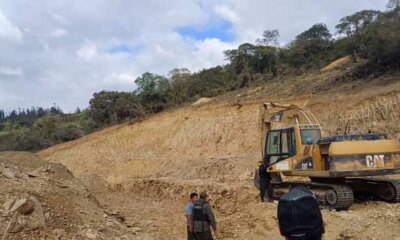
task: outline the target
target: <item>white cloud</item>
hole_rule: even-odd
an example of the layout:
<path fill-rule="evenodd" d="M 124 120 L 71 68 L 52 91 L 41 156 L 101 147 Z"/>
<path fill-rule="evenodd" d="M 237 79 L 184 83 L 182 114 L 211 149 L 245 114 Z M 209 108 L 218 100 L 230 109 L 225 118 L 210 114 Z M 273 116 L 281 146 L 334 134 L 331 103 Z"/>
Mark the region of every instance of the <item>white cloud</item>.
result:
<path fill-rule="evenodd" d="M 102 83 L 104 87 L 117 86 L 115 85 L 125 86 L 128 88 L 129 86 L 133 86 L 136 78 L 133 74 L 126 72 L 121 72 L 119 73 L 112 73 L 103 78 L 103 79 Z"/>
<path fill-rule="evenodd" d="M 227 6 L 225 5 L 216 5 L 214 9 L 217 14 L 218 15 L 227 20 L 233 23 L 236 23 L 240 21 L 240 19 L 236 12 L 235 12 Z"/>
<path fill-rule="evenodd" d="M 117 77 L 118 81 L 122 83 L 126 83 L 129 84 L 133 83 L 136 78 L 132 74 L 124 72 L 117 75 Z"/>
<path fill-rule="evenodd" d="M 67 19 L 67 18 L 62 15 L 55 13 L 50 13 L 50 16 L 59 23 L 62 24 L 71 24 L 71 21 Z"/>
<path fill-rule="evenodd" d="M 57 28 L 57 29 L 52 32 L 51 32 L 49 36 L 53 38 L 57 38 L 62 37 L 68 34 L 68 33 L 65 29 L 61 28 Z"/>
<path fill-rule="evenodd" d="M 3 38 L 18 42 L 21 42 L 22 40 L 22 32 L 16 25 L 9 21 L 9 20 L 0 9 L 0 38 Z"/>
<path fill-rule="evenodd" d="M 236 40 L 241 43 L 246 42 L 254 43 L 255 40 L 261 36 L 263 31 L 267 29 L 278 29 L 280 32 L 280 42 L 288 43 L 293 40 L 295 36 L 317 23 L 325 23 L 333 33 L 335 31 L 334 27 L 339 21 L 343 17 L 365 9 L 375 9 L 384 10 L 387 1 L 363 0 L 354 0 L 350 1 L 346 0 L 326 1 L 304 0 L 250 0 L 246 1 L 238 0 L 229 0 L 219 7 L 214 10 L 226 19 L 236 19 L 229 16 L 239 16 L 239 21 L 232 20 L 234 23 L 233 30 L 236 36 Z"/>
<path fill-rule="evenodd" d="M 197 49 L 195 53 L 193 54 L 197 55 L 198 60 L 201 62 L 196 70 L 199 70 L 199 68 L 207 68 L 226 63 L 223 51 L 229 49 L 236 47 L 234 44 L 227 43 L 220 40 L 216 38 L 211 38 L 213 39 L 207 39 L 200 41 L 196 42 Z"/>
<path fill-rule="evenodd" d="M 67 111 L 73 111 L 78 106 L 82 108 L 86 107 L 93 93 L 103 90 L 131 91 L 135 89 L 134 80 L 144 72 L 149 71 L 159 74 L 167 74 L 171 69 L 185 67 L 193 72 L 225 63 L 223 50 L 234 48 L 244 42 L 252 42 L 261 36 L 263 29 L 279 29 L 281 34 L 281 42 L 289 42 L 299 33 L 317 22 L 326 22 L 331 29 L 342 17 L 362 9 L 384 9 L 386 1 L 366 0 L 338 0 L 334 1 L 296 0 L 172 0 L 168 1 L 152 0 L 143 1 L 135 0 L 124 1 L 96 0 L 60 0 L 56 1 L 40 0 L 1 0 L 0 21 L 0 67 L 0 79 L 14 77 L 13 81 L 2 81 L 0 89 L 0 101 L 2 108 L 9 109 L 34 106 L 51 106 L 54 102 Z M 219 34 L 197 37 L 183 36 L 179 34 L 181 28 L 207 29 L 224 21 L 228 22 L 229 29 L 233 35 L 232 43 L 217 38 Z M 3 102 L 2 97 L 4 91 L 12 92 L 13 96 Z"/>
<path fill-rule="evenodd" d="M 23 103 L 27 100 L 24 97 L 14 93 L 9 90 L 11 89 L 0 88 L 0 105 L 3 106 L 7 106 L 10 102 L 14 102 L 18 104 L 25 104 Z M 8 111 L 12 109 L 2 109 Z"/>
<path fill-rule="evenodd" d="M 21 76 L 22 74 L 22 69 L 18 67 L 12 68 L 14 67 L 4 66 L 0 66 L 0 74 L 6 75 L 9 76 Z"/>
<path fill-rule="evenodd" d="M 98 56 L 98 50 L 96 44 L 92 42 L 86 41 L 83 45 L 83 46 L 79 48 L 76 52 L 78 58 L 81 59 L 88 61 L 89 61 Z"/>

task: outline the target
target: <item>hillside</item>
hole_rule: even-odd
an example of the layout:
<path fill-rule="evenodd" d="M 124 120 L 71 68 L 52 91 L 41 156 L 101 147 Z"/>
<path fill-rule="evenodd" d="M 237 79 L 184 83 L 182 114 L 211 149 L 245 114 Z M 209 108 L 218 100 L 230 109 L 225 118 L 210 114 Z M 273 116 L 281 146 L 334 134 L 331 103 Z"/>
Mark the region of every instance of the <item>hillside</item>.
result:
<path fill-rule="evenodd" d="M 101 204 L 119 212 L 124 216 L 128 225 L 138 225 L 149 235 L 149 239 L 184 239 L 185 234 L 183 214 L 182 210 L 189 192 L 196 190 L 207 190 L 211 195 L 220 225 L 219 239 L 279 239 L 276 218 L 276 205 L 271 205 L 258 203 L 258 195 L 252 184 L 252 172 L 258 165 L 260 154 L 260 137 L 259 128 L 260 104 L 265 101 L 305 104 L 319 118 L 326 134 L 336 132 L 338 128 L 343 128 L 349 120 L 353 131 L 383 131 L 389 133 L 392 137 L 399 138 L 400 128 L 397 122 L 400 110 L 400 75 L 390 75 L 374 79 L 364 79 L 356 81 L 337 81 L 338 71 L 303 75 L 295 78 L 275 80 L 264 86 L 246 89 L 217 97 L 202 105 L 178 109 L 162 113 L 133 124 L 125 124 L 109 128 L 84 137 L 78 140 L 59 145 L 40 152 L 39 156 L 49 161 L 63 164 L 85 183 L 94 193 Z M 326 239 L 392 239 L 400 229 L 396 223 L 400 210 L 400 204 L 390 205 L 380 202 L 355 204 L 349 212 L 323 212 L 326 225 Z M 111 185 L 110 191 L 98 185 L 99 178 Z M 356 220 L 357 226 L 351 225 Z M 118 192 L 110 192 L 112 188 Z"/>

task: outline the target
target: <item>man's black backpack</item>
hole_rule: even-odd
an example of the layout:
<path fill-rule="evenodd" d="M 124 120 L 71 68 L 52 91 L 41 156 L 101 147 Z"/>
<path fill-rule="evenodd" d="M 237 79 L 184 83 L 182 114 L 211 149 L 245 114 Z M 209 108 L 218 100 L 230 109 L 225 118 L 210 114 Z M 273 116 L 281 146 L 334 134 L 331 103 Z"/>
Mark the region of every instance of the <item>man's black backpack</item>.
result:
<path fill-rule="evenodd" d="M 193 207 L 192 217 L 194 221 L 209 221 L 208 216 L 208 215 L 204 213 L 203 208 L 204 205 L 207 204 L 206 202 L 202 201 L 195 203 Z"/>
<path fill-rule="evenodd" d="M 281 234 L 290 240 L 314 240 L 321 239 L 322 234 L 324 233 L 324 229 L 322 217 L 317 200 L 311 191 L 306 186 L 295 186 L 290 191 L 280 198 L 278 206 L 278 218 Z"/>

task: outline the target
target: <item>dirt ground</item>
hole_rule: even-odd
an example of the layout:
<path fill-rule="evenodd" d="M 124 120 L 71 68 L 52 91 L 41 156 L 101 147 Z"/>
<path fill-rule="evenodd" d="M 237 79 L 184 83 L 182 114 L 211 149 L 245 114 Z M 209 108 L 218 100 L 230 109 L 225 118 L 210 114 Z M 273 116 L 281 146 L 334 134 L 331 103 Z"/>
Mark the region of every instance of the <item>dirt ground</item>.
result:
<path fill-rule="evenodd" d="M 125 124 L 109 128 L 84 137 L 78 140 L 53 147 L 38 153 L 39 157 L 52 163 L 65 165 L 72 173 L 78 187 L 62 189 L 54 185 L 36 191 L 42 202 L 52 201 L 39 196 L 49 195 L 66 199 L 67 206 L 72 202 L 87 202 L 85 206 L 74 205 L 66 212 L 76 214 L 76 227 L 93 224 L 84 228 L 96 233 L 96 239 L 109 239 L 100 226 L 104 226 L 103 214 L 119 223 L 119 229 L 106 227 L 107 231 L 116 231 L 115 235 L 132 239 L 185 239 L 185 227 L 184 210 L 188 194 L 193 191 L 208 191 L 218 222 L 218 239 L 282 239 L 278 231 L 276 214 L 277 204 L 259 203 L 257 191 L 252 184 L 253 172 L 257 167 L 261 154 L 260 116 L 261 112 L 260 104 L 267 100 L 285 103 L 306 104 L 322 123 L 326 134 L 340 132 L 348 122 L 353 131 L 383 131 L 399 139 L 400 127 L 397 123 L 400 116 L 400 76 L 392 76 L 348 82 L 336 81 L 337 72 L 311 74 L 292 79 L 272 80 L 268 85 L 239 91 L 212 99 L 206 103 L 162 113 L 133 124 Z M 323 216 L 326 226 L 325 239 L 400 239 L 400 205 L 369 201 L 354 203 L 350 210 L 338 212 L 323 210 Z M 21 194 L 33 187 L 20 182 Z M 85 212 L 91 209 L 92 215 L 79 214 L 80 209 Z M 93 196 L 92 203 L 85 197 L 85 193 Z M 19 195 L 9 190 L 6 195 Z M 6 180 L 0 179 L 0 184 L 7 184 Z M 59 202 L 54 208 L 65 206 Z M 6 201 L 4 197 L 0 197 L 0 203 Z M 66 230 L 67 235 L 76 230 Z M 2 226 L 7 222 L 0 219 Z"/>
<path fill-rule="evenodd" d="M 1 205 L 0 212 L 0 225 L 2 240 L 9 239 L 123 239 L 137 239 L 137 234 L 134 229 L 130 229 L 110 212 L 102 208 L 91 192 L 62 165 L 42 160 L 32 153 L 24 152 L 2 152 L 0 156 L 0 187 L 1 191 L 0 200 Z M 19 203 L 23 203 L 22 207 L 18 208 Z"/>
<path fill-rule="evenodd" d="M 276 203 L 259 203 L 257 192 L 253 187 L 251 180 L 245 176 L 240 179 L 227 178 L 216 181 L 212 179 L 179 180 L 173 177 L 132 179 L 123 185 L 112 186 L 95 174 L 82 174 L 77 181 L 63 166 L 42 161 L 32 154 L 22 153 L 11 153 L 1 158 L 1 164 L 17 173 L 17 179 L 0 178 L 0 184 L 2 191 L 0 202 L 4 203 L 11 198 L 24 198 L 28 195 L 37 197 L 43 205 L 43 214 L 47 220 L 43 228 L 32 229 L 27 225 L 15 233 L 10 233 L 7 239 L 156 239 L 185 239 L 185 233 L 183 211 L 186 201 L 185 192 L 207 190 L 212 198 L 211 202 L 217 217 L 219 230 L 217 239 L 282 239 L 277 229 Z M 354 204 L 350 210 L 345 212 L 338 212 L 323 210 L 323 217 L 326 224 L 325 239 L 398 239 L 400 219 L 400 205 L 380 202 L 365 202 Z M 12 217 L 3 210 L 0 225 L 2 230 L 8 225 Z M 18 223 L 35 222 L 22 214 Z M 29 174 L 36 177 L 24 176 Z"/>

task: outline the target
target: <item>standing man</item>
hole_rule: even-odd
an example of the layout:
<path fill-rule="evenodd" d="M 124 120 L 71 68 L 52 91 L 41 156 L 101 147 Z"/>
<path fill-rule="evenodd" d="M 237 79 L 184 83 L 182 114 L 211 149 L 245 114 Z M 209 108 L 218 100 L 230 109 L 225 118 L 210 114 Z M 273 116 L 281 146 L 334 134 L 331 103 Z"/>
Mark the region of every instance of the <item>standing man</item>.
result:
<path fill-rule="evenodd" d="M 185 209 L 185 214 L 187 222 L 187 239 L 190 240 L 195 240 L 194 235 L 193 228 L 192 213 L 194 204 L 198 201 L 198 194 L 194 192 L 190 194 L 190 199 Z"/>
<path fill-rule="evenodd" d="M 260 190 L 260 194 L 261 202 L 264 202 L 265 194 L 266 190 L 267 192 L 267 198 L 268 202 L 272 202 L 274 201 L 273 196 L 273 189 L 271 183 L 271 174 L 267 172 L 267 168 L 265 165 L 265 163 L 263 163 L 259 166 Z"/>
<path fill-rule="evenodd" d="M 193 221 L 193 227 L 195 238 L 197 240 L 214 240 L 211 232 L 211 227 L 216 234 L 216 220 L 210 205 L 209 204 L 209 198 L 206 192 L 200 193 L 200 198 L 198 202 L 194 204 L 193 209 L 193 213 L 192 217 Z"/>

